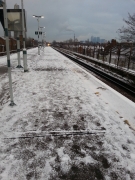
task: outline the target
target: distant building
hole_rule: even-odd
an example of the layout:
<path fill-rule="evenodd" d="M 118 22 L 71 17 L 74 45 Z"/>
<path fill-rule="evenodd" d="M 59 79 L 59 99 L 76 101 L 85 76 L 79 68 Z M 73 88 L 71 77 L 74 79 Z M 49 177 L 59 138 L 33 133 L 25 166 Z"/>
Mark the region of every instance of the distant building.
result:
<path fill-rule="evenodd" d="M 17 48 L 17 43 L 16 39 L 12 38 L 10 38 L 10 50 L 16 50 Z"/>
<path fill-rule="evenodd" d="M 93 36 L 91 36 L 91 42 L 93 42 Z"/>
<path fill-rule="evenodd" d="M 96 43 L 105 43 L 108 42 L 104 39 L 100 39 L 100 37 L 97 37 L 91 36 L 91 42 Z"/>
<path fill-rule="evenodd" d="M 100 42 L 102 43 L 106 43 L 106 40 L 105 39 L 101 39 Z"/>
<path fill-rule="evenodd" d="M 85 43 L 85 41 L 80 41 L 80 43 Z"/>
<path fill-rule="evenodd" d="M 6 50 L 6 38 L 4 37 L 0 37 L 0 52 L 5 52 Z M 9 49 L 12 50 L 16 50 L 17 46 L 17 42 L 16 39 L 12 38 L 9 38 Z"/>
<path fill-rule="evenodd" d="M 6 48 L 6 41 L 4 37 L 0 37 L 0 52 L 4 52 L 6 50 L 5 46 Z M 9 40 L 9 42 L 10 42 L 10 41 Z"/>
<path fill-rule="evenodd" d="M 98 43 L 96 42 L 100 43 L 100 37 L 97 37 L 91 36 L 91 42 L 96 43 Z"/>
<path fill-rule="evenodd" d="M 94 44 L 95 43 L 97 42 L 97 38 L 95 36 L 93 39 Z"/>
<path fill-rule="evenodd" d="M 97 42 L 100 43 L 100 37 L 97 37 Z"/>

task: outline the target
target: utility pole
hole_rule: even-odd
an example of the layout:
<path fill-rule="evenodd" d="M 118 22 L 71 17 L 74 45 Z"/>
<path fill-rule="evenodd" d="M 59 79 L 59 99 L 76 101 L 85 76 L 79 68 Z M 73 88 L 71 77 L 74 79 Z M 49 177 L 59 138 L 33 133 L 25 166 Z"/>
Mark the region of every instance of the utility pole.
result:
<path fill-rule="evenodd" d="M 20 45 L 19 32 L 17 32 L 17 54 L 18 60 L 18 64 L 17 68 L 24 68 L 21 66 L 20 55 Z"/>
<path fill-rule="evenodd" d="M 39 18 L 37 18 L 38 24 L 38 55 L 40 55 L 40 51 L 39 42 Z"/>
<path fill-rule="evenodd" d="M 46 27 L 40 27 L 41 31 L 41 36 L 42 46 L 43 48 L 43 34 L 42 29 Z"/>
<path fill-rule="evenodd" d="M 17 36 L 16 38 L 17 40 L 17 54 L 18 62 L 18 66 L 15 68 L 24 68 L 21 66 L 20 55 L 20 42 L 19 35 L 20 35 L 19 31 L 17 32 L 13 32 L 18 35 Z M 15 4 L 14 7 L 14 9 L 19 9 L 19 5 Z"/>
<path fill-rule="evenodd" d="M 45 47 L 45 31 L 43 34 L 43 51 Z"/>
<path fill-rule="evenodd" d="M 26 30 L 25 32 L 24 19 L 24 13 L 23 4 L 23 0 L 21 0 L 22 12 L 22 24 L 23 38 L 23 62 L 24 68 L 24 72 L 28 72 L 27 61 L 27 51 L 25 45 L 25 34 Z"/>

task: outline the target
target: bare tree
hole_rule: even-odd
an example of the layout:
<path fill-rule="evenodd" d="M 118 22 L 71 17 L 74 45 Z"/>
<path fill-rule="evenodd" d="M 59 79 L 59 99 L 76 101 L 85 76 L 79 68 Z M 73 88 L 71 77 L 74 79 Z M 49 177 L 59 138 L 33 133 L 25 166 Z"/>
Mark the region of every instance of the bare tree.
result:
<path fill-rule="evenodd" d="M 128 19 L 126 20 L 127 19 L 123 19 L 127 26 L 128 27 L 124 27 L 124 26 L 120 29 L 118 29 L 118 32 L 121 40 L 124 41 L 130 41 L 135 42 L 135 14 L 131 15 L 130 14 L 129 12 L 128 14 Z"/>

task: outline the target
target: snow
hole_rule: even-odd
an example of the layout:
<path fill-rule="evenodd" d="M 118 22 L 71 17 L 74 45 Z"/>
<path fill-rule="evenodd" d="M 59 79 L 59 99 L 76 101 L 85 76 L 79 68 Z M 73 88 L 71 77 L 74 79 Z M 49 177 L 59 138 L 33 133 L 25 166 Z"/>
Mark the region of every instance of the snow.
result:
<path fill-rule="evenodd" d="M 94 60 L 96 62 L 100 62 L 101 64 L 105 64 L 112 67 L 121 69 L 122 70 L 129 73 L 129 74 L 133 74 L 134 75 L 135 74 L 135 70 L 133 69 L 128 69 L 125 67 L 117 67 L 116 62 L 114 62 L 116 63 L 112 62 L 115 58 L 116 61 L 117 57 L 117 56 L 112 54 L 111 59 L 112 57 L 111 63 L 110 64 L 108 59 L 108 61 L 103 61 L 103 60 L 91 57 L 89 57 L 89 56 L 74 52 L 74 54 L 76 54 L 80 56 L 85 57 L 88 59 Z M 91 64 L 90 62 L 86 60 L 88 64 L 89 62 L 92 66 L 92 62 Z M 120 59 L 124 58 L 122 56 L 121 55 Z"/>
<path fill-rule="evenodd" d="M 72 179 L 73 177 L 77 179 L 116 179 L 120 178 L 124 180 L 135 179 L 135 174 L 134 170 L 135 164 L 135 133 L 133 129 L 135 128 L 135 103 L 126 98 L 102 82 L 73 62 L 50 47 L 46 47 L 44 53 L 41 49 L 41 55 L 37 56 L 37 48 L 28 50 L 28 64 L 29 72 L 24 74 L 23 69 L 16 69 L 17 63 L 17 54 L 11 54 L 13 88 L 14 100 L 16 106 L 12 107 L 8 106 L 10 102 L 9 93 L 8 78 L 7 73 L 0 73 L 0 163 L 0 179 L 4 180 L 11 179 L 17 180 L 34 179 L 44 179 L 48 180 L 55 179 Z M 92 132 L 96 134 L 64 135 L 62 134 L 73 131 Z M 0 58 L 0 67 L 6 67 L 6 56 Z M 58 132 L 58 136 L 53 136 L 52 131 Z M 131 127 L 123 122 L 125 121 L 129 123 Z"/>

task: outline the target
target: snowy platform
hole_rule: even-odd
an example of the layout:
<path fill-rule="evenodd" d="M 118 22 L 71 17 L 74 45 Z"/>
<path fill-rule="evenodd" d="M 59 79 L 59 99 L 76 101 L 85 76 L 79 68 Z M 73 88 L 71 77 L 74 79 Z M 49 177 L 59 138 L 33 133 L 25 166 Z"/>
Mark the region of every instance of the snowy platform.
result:
<path fill-rule="evenodd" d="M 64 56 L 54 50 L 50 47 L 46 47 L 44 53 L 42 50 L 40 56 L 37 55 L 37 48 L 28 50 L 28 61 L 29 73 L 24 73 L 22 69 L 16 69 L 17 63 L 17 54 L 11 55 L 12 69 L 12 76 L 15 107 L 9 107 L 10 100 L 9 93 L 8 77 L 6 71 L 6 57 L 0 57 L 0 180 L 27 180 L 31 179 L 46 180 L 58 180 L 62 179 L 71 180 L 90 180 L 103 179 L 108 180 L 119 179 L 126 180 L 135 179 L 135 130 L 135 104 L 106 85 L 94 77 L 89 73 Z"/>

